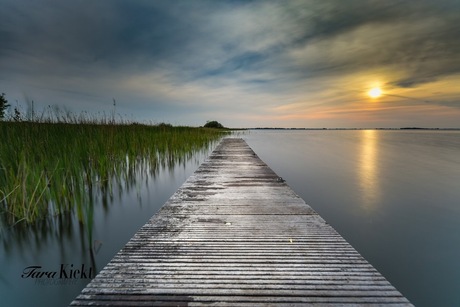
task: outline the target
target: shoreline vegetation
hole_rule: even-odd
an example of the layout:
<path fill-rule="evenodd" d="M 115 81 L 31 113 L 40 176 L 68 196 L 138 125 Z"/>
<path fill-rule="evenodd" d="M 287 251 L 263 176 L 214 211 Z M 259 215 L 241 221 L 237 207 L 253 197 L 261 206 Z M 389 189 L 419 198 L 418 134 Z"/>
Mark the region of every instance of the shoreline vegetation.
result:
<path fill-rule="evenodd" d="M 102 203 L 107 202 L 104 198 L 110 197 L 114 184 L 131 185 L 139 173 L 154 174 L 160 166 L 167 167 L 184 161 L 196 152 L 205 148 L 222 137 L 229 130 L 201 127 L 197 128 L 164 124 L 150 125 L 124 121 L 117 123 L 111 119 L 99 120 L 74 117 L 70 120 L 52 121 L 0 121 L 0 213 L 4 226 L 11 226 L 20 223 L 31 224 L 49 216 L 58 216 L 70 212 L 76 215 L 79 222 L 88 226 L 92 224 L 93 200 L 95 195 L 102 195 Z"/>

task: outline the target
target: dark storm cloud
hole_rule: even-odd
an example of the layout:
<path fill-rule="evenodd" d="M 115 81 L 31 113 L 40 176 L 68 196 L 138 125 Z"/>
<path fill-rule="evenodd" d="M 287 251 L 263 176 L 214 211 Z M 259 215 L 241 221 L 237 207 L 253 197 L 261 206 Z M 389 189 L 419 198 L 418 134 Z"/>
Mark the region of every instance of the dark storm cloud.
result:
<path fill-rule="evenodd" d="M 382 65 L 400 65 L 411 74 L 406 79 L 394 81 L 396 85 L 411 86 L 438 76 L 460 72 L 460 64 L 457 59 L 460 49 L 459 31 L 455 25 L 459 24 L 459 4 L 455 1 L 259 1 L 254 2 L 236 1 L 129 1 L 5 1 L 0 17 L 2 46 L 0 50 L 2 58 L 21 55 L 31 61 L 39 59 L 41 63 L 30 63 L 31 68 L 34 64 L 83 67 L 95 66 L 107 69 L 123 67 L 127 69 L 152 69 L 169 65 L 185 74 L 209 76 L 242 70 L 256 69 L 262 57 L 272 57 L 275 61 L 289 50 L 317 44 L 324 44 L 319 48 L 335 47 L 334 42 L 366 26 L 373 26 L 375 31 L 368 31 L 369 45 L 355 46 L 350 40 L 350 48 L 343 56 L 331 56 L 326 48 L 323 57 L 316 58 L 314 63 L 307 61 L 305 66 L 315 73 L 357 70 L 363 67 Z M 224 31 L 237 27 L 237 19 L 223 19 L 222 23 L 212 18 L 213 14 L 221 15 L 239 13 L 238 9 L 249 12 L 244 17 L 266 19 L 260 26 L 248 29 L 246 34 L 229 35 Z M 283 63 L 265 61 L 267 71 L 283 68 Z M 265 35 L 273 35 L 272 42 L 264 44 L 253 50 L 265 37 L 260 34 L 264 31 L 271 31 Z M 287 63 L 287 68 L 291 73 L 299 63 Z M 379 27 L 388 27 L 388 31 L 378 31 Z M 355 41 L 360 37 L 349 37 Z"/>
<path fill-rule="evenodd" d="M 314 58 L 309 58 L 309 53 L 305 54 L 304 68 L 310 69 L 314 73 L 339 73 L 356 71 L 364 68 L 393 65 L 408 73 L 407 77 L 394 83 L 401 86 L 411 86 L 444 76 L 460 72 L 460 63 L 458 55 L 460 51 L 459 29 L 456 25 L 460 23 L 460 3 L 455 1 L 341 1 L 335 2 L 327 1 L 317 12 L 314 18 L 301 18 L 296 22 L 300 26 L 311 21 L 310 30 L 305 31 L 304 36 L 299 39 L 297 48 L 306 48 L 317 45 L 319 54 Z"/>
<path fill-rule="evenodd" d="M 11 55 L 23 55 L 43 59 L 52 63 L 68 65 L 96 65 L 100 63 L 109 67 L 124 65 L 141 57 L 143 60 L 168 58 L 174 51 L 171 47 L 175 45 L 180 46 L 186 39 L 186 31 L 180 29 L 182 25 L 167 12 L 145 2 L 131 5 L 118 1 L 72 1 L 68 2 L 44 1 L 13 1 L 7 4 L 7 10 L 2 10 L 1 27 L 7 38 L 7 43 L 1 48 Z"/>

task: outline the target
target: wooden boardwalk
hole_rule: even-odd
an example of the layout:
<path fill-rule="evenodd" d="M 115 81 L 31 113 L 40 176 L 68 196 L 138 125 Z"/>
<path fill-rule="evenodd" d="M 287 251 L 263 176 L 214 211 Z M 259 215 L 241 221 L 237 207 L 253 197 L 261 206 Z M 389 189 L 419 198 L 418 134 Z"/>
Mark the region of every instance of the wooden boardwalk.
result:
<path fill-rule="evenodd" d="M 389 305 L 412 306 L 409 302 L 348 243 L 312 209 L 281 179 L 265 164 L 242 139 L 226 138 L 190 178 L 179 189 L 150 221 L 140 229 L 126 245 L 81 293 L 70 305 L 76 306 L 97 305 L 127 306 L 265 306 L 269 305 L 302 306 L 307 304 L 330 305 Z"/>

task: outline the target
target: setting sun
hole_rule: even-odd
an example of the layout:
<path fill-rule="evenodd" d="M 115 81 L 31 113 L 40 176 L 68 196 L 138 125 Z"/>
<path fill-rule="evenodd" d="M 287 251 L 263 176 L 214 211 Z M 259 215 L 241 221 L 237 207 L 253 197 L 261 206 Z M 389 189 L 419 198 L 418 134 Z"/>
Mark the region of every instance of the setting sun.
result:
<path fill-rule="evenodd" d="M 372 98 L 377 98 L 381 96 L 382 94 L 382 90 L 378 87 L 374 87 L 376 88 L 373 88 L 368 91 L 368 95 Z"/>

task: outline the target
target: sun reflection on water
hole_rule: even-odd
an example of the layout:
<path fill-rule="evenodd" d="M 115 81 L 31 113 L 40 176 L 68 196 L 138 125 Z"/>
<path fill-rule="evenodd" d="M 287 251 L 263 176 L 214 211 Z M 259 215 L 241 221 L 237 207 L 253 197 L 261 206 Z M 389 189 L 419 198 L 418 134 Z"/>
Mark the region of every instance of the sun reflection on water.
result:
<path fill-rule="evenodd" d="M 361 137 L 361 146 L 359 162 L 359 177 L 364 210 L 373 210 L 378 202 L 381 196 L 379 177 L 378 150 L 378 143 L 379 133 L 375 130 L 363 130 Z"/>

